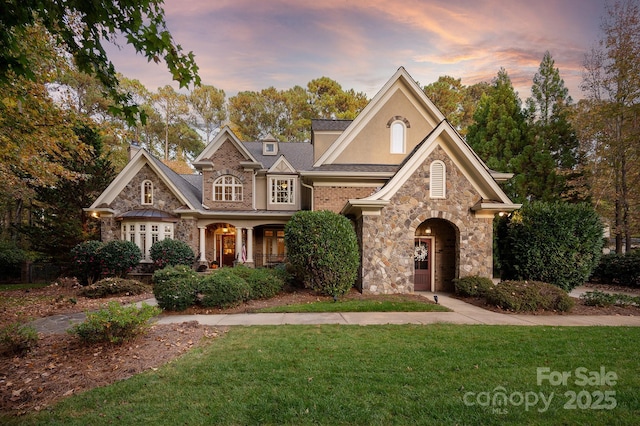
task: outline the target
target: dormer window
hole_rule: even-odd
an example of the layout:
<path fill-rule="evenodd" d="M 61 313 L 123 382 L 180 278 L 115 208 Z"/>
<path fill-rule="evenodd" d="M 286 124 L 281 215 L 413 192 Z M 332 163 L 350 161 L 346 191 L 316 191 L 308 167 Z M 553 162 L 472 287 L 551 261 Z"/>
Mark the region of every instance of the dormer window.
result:
<path fill-rule="evenodd" d="M 276 139 L 272 136 L 268 135 L 262 143 L 263 143 L 263 155 L 267 156 L 268 155 L 277 155 L 278 153 L 278 143 Z"/>
<path fill-rule="evenodd" d="M 141 187 L 141 204 L 144 205 L 152 205 L 153 203 L 153 184 L 150 180 L 146 180 L 142 182 Z"/>

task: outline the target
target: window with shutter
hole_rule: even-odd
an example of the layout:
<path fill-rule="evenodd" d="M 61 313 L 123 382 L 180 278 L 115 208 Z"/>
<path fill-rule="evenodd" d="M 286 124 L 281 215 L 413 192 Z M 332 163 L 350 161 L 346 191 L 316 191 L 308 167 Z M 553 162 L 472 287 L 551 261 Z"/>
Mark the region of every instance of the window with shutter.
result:
<path fill-rule="evenodd" d="M 438 160 L 431 163 L 430 170 L 430 198 L 446 198 L 446 171 L 445 164 L 441 161 Z"/>

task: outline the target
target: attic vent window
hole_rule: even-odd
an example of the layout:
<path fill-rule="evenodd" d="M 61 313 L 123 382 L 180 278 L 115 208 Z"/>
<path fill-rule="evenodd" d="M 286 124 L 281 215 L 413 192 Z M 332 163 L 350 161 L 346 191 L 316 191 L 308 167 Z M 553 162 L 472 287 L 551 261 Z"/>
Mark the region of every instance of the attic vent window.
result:
<path fill-rule="evenodd" d="M 446 198 L 446 169 L 445 164 L 441 161 L 438 160 L 431 163 L 430 168 L 430 198 L 442 199 Z"/>

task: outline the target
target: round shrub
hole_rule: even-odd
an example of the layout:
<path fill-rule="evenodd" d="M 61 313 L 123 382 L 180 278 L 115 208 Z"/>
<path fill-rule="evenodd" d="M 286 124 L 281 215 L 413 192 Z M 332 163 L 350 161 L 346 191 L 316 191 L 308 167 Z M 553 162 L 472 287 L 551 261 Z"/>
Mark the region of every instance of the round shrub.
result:
<path fill-rule="evenodd" d="M 159 306 L 163 309 L 168 310 L 179 311 L 184 310 L 195 304 L 199 282 L 199 275 L 191 268 L 184 265 L 178 265 L 174 267 L 171 266 L 155 271 L 153 275 L 153 292 Z"/>
<path fill-rule="evenodd" d="M 114 296 L 118 295 L 122 296 L 126 296 L 143 294 L 150 291 L 150 287 L 144 284 L 139 281 L 114 277 L 108 277 L 88 286 L 84 287 L 80 290 L 79 295 L 85 297 L 94 299 Z"/>
<path fill-rule="evenodd" d="M 223 268 L 204 277 L 200 284 L 199 290 L 201 297 L 200 302 L 203 307 L 227 308 L 235 306 L 249 299 L 250 292 L 250 288 L 246 281 L 228 268 Z"/>
<path fill-rule="evenodd" d="M 565 312 L 570 310 L 573 306 L 574 302 L 565 291 L 556 286 L 547 283 L 532 281 L 504 281 L 496 285 L 486 291 L 485 296 L 487 304 L 499 307 L 503 309 L 515 312 L 529 312 L 542 310 L 547 311 L 558 311 Z"/>
<path fill-rule="evenodd" d="M 183 241 L 171 239 L 164 239 L 153 244 L 150 249 L 150 256 L 155 265 L 159 268 L 163 268 L 167 266 L 184 265 L 192 265 L 194 262 L 195 256 L 190 246 Z"/>
<path fill-rule="evenodd" d="M 102 242 L 94 240 L 90 240 L 78 244 L 72 248 L 71 253 L 73 265 L 73 273 L 82 285 L 88 285 L 99 279 L 102 269 L 100 258 L 99 251 L 104 245 Z"/>
<path fill-rule="evenodd" d="M 285 226 L 285 241 L 288 259 L 296 273 L 301 279 L 305 286 L 323 294 L 332 296 L 336 299 L 348 292 L 355 283 L 359 262 L 359 252 L 356 234 L 351 222 L 345 217 L 329 211 L 299 211 L 292 216 Z"/>
<path fill-rule="evenodd" d="M 484 297 L 485 293 L 495 285 L 490 278 L 477 276 L 468 276 L 454 280 L 455 289 L 455 293 L 464 297 Z"/>
<path fill-rule="evenodd" d="M 142 257 L 140 250 L 132 241 L 114 240 L 107 243 L 97 251 L 100 258 L 103 272 L 107 275 L 119 277 L 123 277 L 136 266 L 138 265 Z"/>
<path fill-rule="evenodd" d="M 603 241 L 603 227 L 597 214 L 592 207 L 586 204 L 574 204 L 536 202 L 525 205 L 521 210 L 515 212 L 502 228 L 499 248 L 503 279 L 540 281 L 550 283 L 568 291 L 585 282 L 597 265 L 600 258 Z"/>
<path fill-rule="evenodd" d="M 263 268 L 256 269 L 247 267 L 243 265 L 238 265 L 232 269 L 233 273 L 244 279 L 250 287 L 250 292 L 249 299 L 267 299 L 275 296 L 284 288 L 284 282 L 279 271 Z"/>

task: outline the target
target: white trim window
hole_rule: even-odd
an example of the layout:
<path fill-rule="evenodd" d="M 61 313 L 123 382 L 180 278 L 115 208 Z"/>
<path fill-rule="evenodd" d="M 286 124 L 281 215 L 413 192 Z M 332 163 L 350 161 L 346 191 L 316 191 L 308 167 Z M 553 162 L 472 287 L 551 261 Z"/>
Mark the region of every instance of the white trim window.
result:
<path fill-rule="evenodd" d="M 400 120 L 395 120 L 390 126 L 390 154 L 405 154 L 406 144 L 406 126 L 404 122 Z"/>
<path fill-rule="evenodd" d="M 133 242 L 142 251 L 142 261 L 150 261 L 150 247 L 156 242 L 165 239 L 172 239 L 174 235 L 174 224 L 165 222 L 123 222 L 121 226 L 121 239 Z"/>
<path fill-rule="evenodd" d="M 270 200 L 272 204 L 295 204 L 295 179 L 293 178 L 274 177 L 270 179 Z"/>
<path fill-rule="evenodd" d="M 442 199 L 446 198 L 446 167 L 444 163 L 440 160 L 436 160 L 431 163 L 430 168 L 430 198 Z"/>
<path fill-rule="evenodd" d="M 141 185 L 141 204 L 144 205 L 153 205 L 153 182 L 149 180 L 144 180 Z"/>
<path fill-rule="evenodd" d="M 216 179 L 213 184 L 213 197 L 214 201 L 243 201 L 243 186 L 241 181 L 234 176 L 230 175 L 225 175 Z"/>

